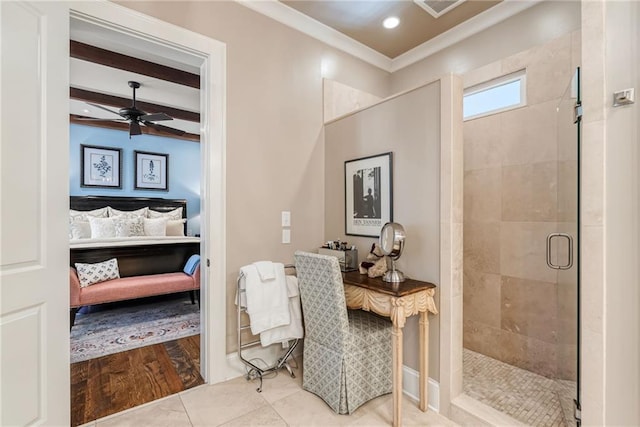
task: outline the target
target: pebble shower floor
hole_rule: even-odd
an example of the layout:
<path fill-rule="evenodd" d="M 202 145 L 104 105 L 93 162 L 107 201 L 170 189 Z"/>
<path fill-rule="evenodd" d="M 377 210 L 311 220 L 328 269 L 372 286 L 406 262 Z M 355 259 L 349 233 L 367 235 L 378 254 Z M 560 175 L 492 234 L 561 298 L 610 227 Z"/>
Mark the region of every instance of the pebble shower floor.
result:
<path fill-rule="evenodd" d="M 469 396 L 528 425 L 539 427 L 566 427 L 576 426 L 573 417 L 573 398 L 575 394 L 575 382 L 567 381 L 555 381 L 539 375 L 510 365 L 464 348 L 463 353 L 463 364 L 464 392 Z"/>

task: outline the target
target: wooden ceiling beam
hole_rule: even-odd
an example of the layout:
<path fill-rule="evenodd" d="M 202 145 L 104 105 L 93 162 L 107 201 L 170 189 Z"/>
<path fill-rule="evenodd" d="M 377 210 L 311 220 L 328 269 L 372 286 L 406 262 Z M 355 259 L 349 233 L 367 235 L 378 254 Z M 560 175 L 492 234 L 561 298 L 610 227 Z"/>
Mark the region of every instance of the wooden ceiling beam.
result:
<path fill-rule="evenodd" d="M 104 128 L 124 131 L 129 132 L 129 124 L 124 122 L 116 122 L 107 120 L 103 121 L 92 121 L 80 120 L 87 117 L 71 114 L 69 116 L 70 123 Z M 140 126 L 143 134 L 158 136 L 169 138 L 192 141 L 195 142 L 200 142 L 200 135 L 189 133 L 179 136 L 158 131 L 152 128 L 145 126 Z"/>
<path fill-rule="evenodd" d="M 154 63 L 148 61 L 114 52 L 71 40 L 70 43 L 70 56 L 74 58 L 132 72 L 183 85 L 198 89 L 200 89 L 200 75 Z"/>
<path fill-rule="evenodd" d="M 70 90 L 70 98 L 102 105 L 106 105 L 119 108 L 131 106 L 131 99 L 119 97 L 71 87 Z M 157 113 L 162 112 L 167 114 L 175 119 L 179 119 L 194 122 L 200 122 L 200 114 L 193 112 L 184 110 L 136 100 L 136 107 L 148 113 Z"/>

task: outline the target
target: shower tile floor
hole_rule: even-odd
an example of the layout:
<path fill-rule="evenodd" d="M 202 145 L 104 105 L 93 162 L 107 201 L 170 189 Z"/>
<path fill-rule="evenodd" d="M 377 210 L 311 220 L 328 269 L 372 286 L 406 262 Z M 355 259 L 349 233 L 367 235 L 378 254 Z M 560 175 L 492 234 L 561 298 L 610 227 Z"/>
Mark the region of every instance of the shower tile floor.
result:
<path fill-rule="evenodd" d="M 469 396 L 528 425 L 544 427 L 559 426 L 576 426 L 573 417 L 573 397 L 575 393 L 575 382 L 567 381 L 555 381 L 531 372 L 510 365 L 467 349 L 463 349 L 463 364 L 464 392 Z"/>

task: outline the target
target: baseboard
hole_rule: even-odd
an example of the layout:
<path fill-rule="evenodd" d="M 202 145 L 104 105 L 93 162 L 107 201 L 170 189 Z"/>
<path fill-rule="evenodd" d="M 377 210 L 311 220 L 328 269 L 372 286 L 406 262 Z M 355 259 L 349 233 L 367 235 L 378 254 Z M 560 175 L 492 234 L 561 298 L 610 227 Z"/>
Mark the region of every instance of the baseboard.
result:
<path fill-rule="evenodd" d="M 403 364 L 403 393 L 415 401 L 419 401 L 419 372 Z M 428 408 L 436 412 L 439 412 L 439 383 L 431 378 L 428 378 Z"/>

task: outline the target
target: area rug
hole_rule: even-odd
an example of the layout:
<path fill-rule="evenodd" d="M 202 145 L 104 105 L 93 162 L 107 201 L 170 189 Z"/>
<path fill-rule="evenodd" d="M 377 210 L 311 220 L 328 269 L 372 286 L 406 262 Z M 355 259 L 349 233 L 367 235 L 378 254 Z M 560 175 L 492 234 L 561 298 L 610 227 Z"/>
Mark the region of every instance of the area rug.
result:
<path fill-rule="evenodd" d="M 124 305 L 93 308 L 84 313 L 78 313 L 75 324 L 71 331 L 71 363 L 78 362 L 145 346 L 182 338 L 200 333 L 200 312 L 198 304 L 192 304 L 188 297 L 146 301 L 137 300 Z"/>

